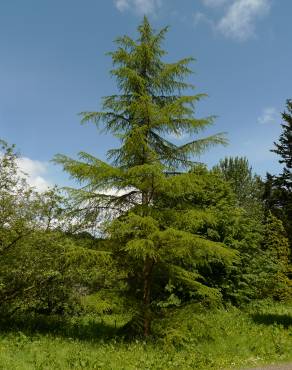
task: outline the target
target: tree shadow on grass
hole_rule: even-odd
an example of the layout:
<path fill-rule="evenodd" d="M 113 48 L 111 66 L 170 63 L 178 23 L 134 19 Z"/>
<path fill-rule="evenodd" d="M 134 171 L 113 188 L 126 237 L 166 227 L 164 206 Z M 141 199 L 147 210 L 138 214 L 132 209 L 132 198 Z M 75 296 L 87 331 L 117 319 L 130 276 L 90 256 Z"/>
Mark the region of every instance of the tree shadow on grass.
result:
<path fill-rule="evenodd" d="M 70 339 L 75 339 L 94 342 L 100 342 L 98 341 L 106 342 L 118 337 L 120 329 L 113 320 L 113 324 L 107 323 L 101 319 L 96 318 L 85 320 L 81 317 L 77 317 L 73 319 L 57 316 L 33 315 L 21 315 L 7 319 L 0 318 L 0 333 L 4 333 L 21 332 L 28 336 L 32 336 L 38 334 L 57 336 Z"/>
<path fill-rule="evenodd" d="M 287 329 L 292 326 L 292 316 L 287 314 L 271 314 L 258 313 L 251 315 L 251 316 L 255 323 L 268 325 L 272 325 L 276 324 L 281 325 L 286 329 Z"/>

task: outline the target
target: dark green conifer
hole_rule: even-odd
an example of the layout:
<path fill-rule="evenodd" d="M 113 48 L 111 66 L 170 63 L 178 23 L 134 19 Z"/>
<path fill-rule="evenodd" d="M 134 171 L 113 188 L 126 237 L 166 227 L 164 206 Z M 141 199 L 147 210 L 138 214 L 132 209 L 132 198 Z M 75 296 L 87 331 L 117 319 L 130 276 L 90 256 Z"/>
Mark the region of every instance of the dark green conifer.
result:
<path fill-rule="evenodd" d="M 264 196 L 268 210 L 270 210 L 282 221 L 290 243 L 290 249 L 292 252 L 292 171 L 292 100 L 287 100 L 287 110 L 282 115 L 284 123 L 281 125 L 283 130 L 280 136 L 278 143 L 274 142 L 275 149 L 270 150 L 280 156 L 279 162 L 284 166 L 281 174 L 274 176 L 267 174 L 267 179 L 266 183 L 265 196 Z"/>
<path fill-rule="evenodd" d="M 282 115 L 284 123 L 281 125 L 283 130 L 281 134 L 279 139 L 279 143 L 274 142 L 275 149 L 270 150 L 278 155 L 282 158 L 278 162 L 284 165 L 282 174 L 278 178 L 278 183 L 281 183 L 291 194 L 292 190 L 292 172 L 291 174 L 292 168 L 292 100 L 287 100 L 286 106 L 287 110 Z"/>

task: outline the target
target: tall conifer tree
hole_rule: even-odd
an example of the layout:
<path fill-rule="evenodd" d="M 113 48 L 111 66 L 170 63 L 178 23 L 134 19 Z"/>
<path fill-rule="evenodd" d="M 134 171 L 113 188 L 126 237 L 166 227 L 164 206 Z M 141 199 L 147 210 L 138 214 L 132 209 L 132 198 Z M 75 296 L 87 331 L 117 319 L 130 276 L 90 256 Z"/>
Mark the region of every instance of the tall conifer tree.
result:
<path fill-rule="evenodd" d="M 289 240 L 291 252 L 292 252 L 292 171 L 292 100 L 287 100 L 286 106 L 287 110 L 283 112 L 282 116 L 283 120 L 282 129 L 283 129 L 278 142 L 274 143 L 275 148 L 271 150 L 280 156 L 279 163 L 283 164 L 283 169 L 282 173 L 276 176 L 267 175 L 265 197 L 267 208 L 271 210 L 277 217 L 281 219 L 287 233 Z"/>
<path fill-rule="evenodd" d="M 194 117 L 196 103 L 205 96 L 189 94 L 194 86 L 184 81 L 192 72 L 189 65 L 194 59 L 186 58 L 174 63 L 167 63 L 162 60 L 166 53 L 161 46 L 168 28 L 155 32 L 145 17 L 138 29 L 138 40 L 125 36 L 116 39 L 117 50 L 110 53 L 114 67 L 111 73 L 116 79 L 120 93 L 106 97 L 103 102 L 103 112 L 82 112 L 82 122 L 92 121 L 120 139 L 121 147 L 108 151 L 108 162 L 102 161 L 86 153 L 81 153 L 78 161 L 59 154 L 56 159 L 72 177 L 84 184 L 84 188 L 72 192 L 84 212 L 94 220 L 97 215 L 108 215 L 114 219 L 105 229 L 106 236 L 110 239 L 112 255 L 121 270 L 125 272 L 125 278 L 128 284 L 128 295 L 135 298 L 140 310 L 143 334 L 149 336 L 153 305 L 159 298 L 159 293 L 169 281 L 178 282 L 187 290 L 200 296 L 217 298 L 221 295 L 217 290 L 207 286 L 198 272 L 197 266 L 207 263 L 208 259 L 216 259 L 228 264 L 234 259 L 234 253 L 221 243 L 209 240 L 205 237 L 181 229 L 176 222 L 188 207 L 187 200 L 199 191 L 203 196 L 203 183 L 196 171 L 181 173 L 183 169 L 191 169 L 193 165 L 192 158 L 211 146 L 217 144 L 225 144 L 224 134 L 219 134 L 194 140 L 179 146 L 170 141 L 170 135 L 187 135 L 191 137 L 199 133 L 213 122 L 213 117 L 199 119 Z M 181 205 L 172 209 L 159 199 L 179 199 Z M 204 210 L 197 214 L 201 218 Z"/>
<path fill-rule="evenodd" d="M 292 100 L 287 100 L 286 106 L 288 110 L 283 112 L 282 116 L 284 123 L 280 126 L 282 126 L 283 131 L 280 136 L 278 143 L 274 143 L 276 149 L 270 150 L 280 156 L 281 158 L 278 162 L 284 165 L 283 173 L 278 178 L 282 185 L 291 193 L 292 191 L 292 172 L 291 174 L 292 168 Z"/>

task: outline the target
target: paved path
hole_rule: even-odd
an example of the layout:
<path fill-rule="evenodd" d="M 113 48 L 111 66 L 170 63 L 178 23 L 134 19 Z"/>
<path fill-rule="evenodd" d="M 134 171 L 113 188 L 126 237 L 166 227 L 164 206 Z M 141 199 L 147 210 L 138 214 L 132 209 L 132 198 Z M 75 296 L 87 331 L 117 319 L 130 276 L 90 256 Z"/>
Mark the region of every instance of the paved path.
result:
<path fill-rule="evenodd" d="M 292 370 L 292 363 L 288 364 L 278 365 L 264 366 L 251 369 L 244 369 L 247 370 Z"/>

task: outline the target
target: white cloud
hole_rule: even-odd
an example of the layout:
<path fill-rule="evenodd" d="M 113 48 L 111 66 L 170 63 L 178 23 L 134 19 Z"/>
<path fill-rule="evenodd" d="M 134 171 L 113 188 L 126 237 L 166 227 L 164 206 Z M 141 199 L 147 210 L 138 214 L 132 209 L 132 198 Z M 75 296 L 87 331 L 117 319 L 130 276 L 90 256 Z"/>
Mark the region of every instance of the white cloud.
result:
<path fill-rule="evenodd" d="M 139 15 L 156 13 L 155 12 L 161 5 L 161 1 L 163 0 L 114 0 L 116 6 L 118 10 L 122 12 L 128 10 L 132 10 L 139 14 Z"/>
<path fill-rule="evenodd" d="M 249 38 L 254 35 L 255 27 L 255 23 L 258 18 L 268 14 L 270 7 L 270 0 L 234 0 L 232 4 L 228 7 L 226 12 L 217 25 L 217 29 L 222 32 L 226 36 L 238 40 L 243 41 Z"/>
<path fill-rule="evenodd" d="M 258 118 L 258 123 L 263 124 L 267 124 L 276 122 L 277 118 L 279 117 L 279 113 L 277 111 L 274 107 L 268 107 L 264 109 L 262 113 Z"/>
<path fill-rule="evenodd" d="M 29 158 L 25 157 L 21 157 L 17 159 L 17 164 L 21 175 L 25 174 L 28 184 L 33 187 L 40 192 L 46 191 L 52 185 L 44 177 L 48 171 L 46 163 L 37 160 L 33 160 Z"/>

